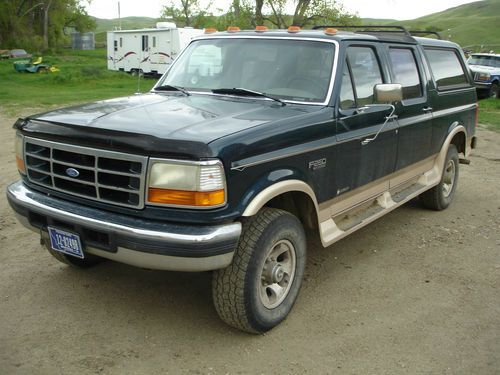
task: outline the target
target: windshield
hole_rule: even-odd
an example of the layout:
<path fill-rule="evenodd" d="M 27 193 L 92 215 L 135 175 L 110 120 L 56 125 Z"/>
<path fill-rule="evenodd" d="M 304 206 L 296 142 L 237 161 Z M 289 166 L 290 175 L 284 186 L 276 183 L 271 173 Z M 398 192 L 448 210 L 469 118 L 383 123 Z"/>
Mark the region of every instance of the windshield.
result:
<path fill-rule="evenodd" d="M 479 65 L 493 67 L 500 68 L 500 57 L 494 56 L 472 56 L 467 62 L 471 65 Z"/>
<path fill-rule="evenodd" d="M 243 88 L 267 94 L 285 100 L 305 102 L 325 102 L 328 93 L 334 58 L 334 45 L 330 43 L 310 41 L 262 38 L 257 39 L 233 38 L 221 38 L 217 39 L 199 40 L 191 43 L 160 81 L 157 86 L 168 85 L 182 87 L 188 90 L 210 92 L 215 89 L 230 88 Z"/>

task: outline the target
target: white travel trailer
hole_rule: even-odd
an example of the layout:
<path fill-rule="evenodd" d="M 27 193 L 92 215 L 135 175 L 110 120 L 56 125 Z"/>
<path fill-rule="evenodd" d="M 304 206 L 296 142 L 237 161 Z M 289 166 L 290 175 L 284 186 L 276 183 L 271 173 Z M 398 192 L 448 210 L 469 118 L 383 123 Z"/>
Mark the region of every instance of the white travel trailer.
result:
<path fill-rule="evenodd" d="M 108 66 L 109 70 L 123 71 L 132 73 L 155 74 L 163 74 L 174 59 L 190 41 L 194 37 L 203 33 L 203 29 L 183 28 L 177 28 L 174 23 L 166 22 L 158 22 L 156 28 L 144 29 L 107 31 Z"/>

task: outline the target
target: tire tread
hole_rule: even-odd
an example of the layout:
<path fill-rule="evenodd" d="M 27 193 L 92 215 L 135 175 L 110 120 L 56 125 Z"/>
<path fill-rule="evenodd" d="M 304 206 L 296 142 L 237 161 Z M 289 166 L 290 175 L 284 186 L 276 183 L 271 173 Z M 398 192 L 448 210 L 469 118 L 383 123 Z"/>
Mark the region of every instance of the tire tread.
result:
<path fill-rule="evenodd" d="M 213 298 L 216 309 L 221 319 L 232 327 L 251 333 L 261 333 L 252 327 L 248 319 L 243 290 L 244 292 L 245 279 L 253 250 L 267 226 L 271 225 L 274 220 L 283 215 L 288 213 L 279 209 L 264 208 L 257 214 L 248 218 L 242 219 L 242 234 L 235 253 L 232 264 L 227 268 L 213 272 Z"/>

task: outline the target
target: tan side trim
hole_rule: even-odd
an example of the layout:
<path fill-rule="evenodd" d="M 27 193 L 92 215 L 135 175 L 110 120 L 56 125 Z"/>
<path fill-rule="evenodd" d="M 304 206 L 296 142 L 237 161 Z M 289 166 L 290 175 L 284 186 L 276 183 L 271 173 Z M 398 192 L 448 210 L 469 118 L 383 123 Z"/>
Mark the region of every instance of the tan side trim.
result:
<path fill-rule="evenodd" d="M 376 181 L 372 182 L 353 191 L 342 195 L 331 200 L 320 204 L 318 213 L 320 234 L 323 246 L 327 247 L 340 239 L 361 228 L 438 184 L 441 178 L 447 152 L 452 139 L 457 134 L 461 132 L 467 137 L 466 129 L 460 125 L 453 129 L 447 137 L 439 153 Z M 347 230 L 342 230 L 339 226 L 339 221 L 351 217 L 361 217 L 360 222 Z M 363 210 L 368 214 L 363 216 Z"/>
<path fill-rule="evenodd" d="M 297 191 L 306 193 L 311 198 L 315 205 L 318 218 L 320 237 L 324 247 L 328 246 L 368 224 L 438 184 L 441 178 L 447 152 L 452 139 L 457 134 L 463 132 L 467 140 L 466 130 L 463 126 L 459 125 L 450 132 L 442 146 L 440 152 L 392 174 L 318 205 L 316 197 L 311 187 L 301 180 L 288 180 L 277 183 L 267 188 L 258 194 L 247 207 L 242 216 L 253 216 L 268 202 L 275 197 L 288 192 Z M 345 228 L 346 223 L 355 223 Z"/>
<path fill-rule="evenodd" d="M 245 210 L 242 216 L 252 216 L 256 214 L 265 204 L 275 197 L 285 193 L 290 192 L 296 191 L 305 193 L 311 198 L 314 203 L 317 213 L 318 211 L 318 205 L 316 197 L 314 192 L 311 187 L 304 182 L 299 180 L 285 180 L 277 183 L 265 189 L 258 194 L 250 203 Z"/>

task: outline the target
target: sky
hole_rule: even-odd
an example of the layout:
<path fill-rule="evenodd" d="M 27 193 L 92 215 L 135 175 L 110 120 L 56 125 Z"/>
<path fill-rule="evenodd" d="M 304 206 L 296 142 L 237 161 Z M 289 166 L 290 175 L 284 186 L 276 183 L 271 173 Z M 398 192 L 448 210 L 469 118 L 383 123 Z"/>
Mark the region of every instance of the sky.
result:
<path fill-rule="evenodd" d="M 363 18 L 387 18 L 401 20 L 412 19 L 440 11 L 463 4 L 473 2 L 476 0 L 339 0 L 338 2 L 343 4 L 345 9 Z M 164 5 L 170 4 L 170 0 L 120 0 L 121 17 L 136 16 L 142 16 L 158 18 Z M 118 18 L 118 0 L 92 0 L 90 5 L 87 8 L 89 14 L 98 18 Z M 213 0 L 214 8 L 229 9 L 230 0 Z"/>

